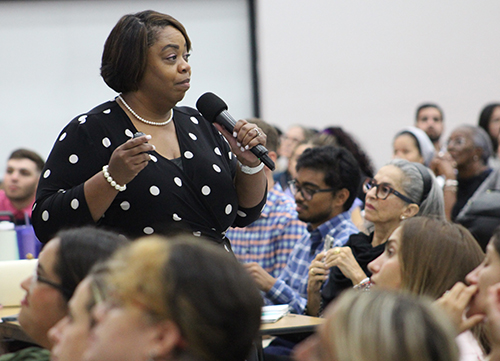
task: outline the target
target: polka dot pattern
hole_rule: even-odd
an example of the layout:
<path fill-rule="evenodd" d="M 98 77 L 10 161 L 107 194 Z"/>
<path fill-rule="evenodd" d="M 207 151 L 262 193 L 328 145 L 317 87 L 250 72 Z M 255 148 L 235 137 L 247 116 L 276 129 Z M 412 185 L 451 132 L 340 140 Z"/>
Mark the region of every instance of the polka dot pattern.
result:
<path fill-rule="evenodd" d="M 130 203 L 128 201 L 124 201 L 120 203 L 120 208 L 125 211 L 129 210 L 130 208 Z"/>
<path fill-rule="evenodd" d="M 182 218 L 175 213 L 174 213 L 172 217 L 173 220 L 177 222 L 182 220 Z"/>
<path fill-rule="evenodd" d="M 45 177 L 45 179 L 49 177 L 51 173 L 51 171 L 52 170 L 48 169 L 44 172 L 43 177 L 44 179 Z"/>
<path fill-rule="evenodd" d="M 148 226 L 149 227 L 145 227 L 143 230 L 144 234 L 149 235 L 153 234 L 154 233 L 154 229 L 153 228 Z"/>
<path fill-rule="evenodd" d="M 218 173 L 222 172 L 221 171 L 221 169 L 217 164 L 213 164 L 212 166 L 214 170 Z"/>
<path fill-rule="evenodd" d="M 62 141 L 66 138 L 67 134 L 66 132 L 65 132 L 61 134 L 59 138 L 59 141 Z"/>
<path fill-rule="evenodd" d="M 174 182 L 178 187 L 182 187 L 182 179 L 178 177 L 174 177 Z"/>
<path fill-rule="evenodd" d="M 133 133 L 130 129 L 126 129 L 125 131 L 125 135 L 130 138 L 133 138 Z"/>
<path fill-rule="evenodd" d="M 50 216 L 48 211 L 46 210 L 42 212 L 42 220 L 46 222 L 47 221 L 49 220 L 49 216 Z"/>
<path fill-rule="evenodd" d="M 78 156 L 76 154 L 72 154 L 71 156 L 70 154 L 69 161 L 72 164 L 76 164 L 79 160 Z"/>
<path fill-rule="evenodd" d="M 208 196 L 211 192 L 211 190 L 209 186 L 206 185 L 202 187 L 202 191 L 201 189 L 203 195 Z"/>
<path fill-rule="evenodd" d="M 191 151 L 188 151 L 184 152 L 184 157 L 187 159 L 191 159 L 195 156 L 194 155 Z"/>
<path fill-rule="evenodd" d="M 109 148 L 111 146 L 111 142 L 109 138 L 106 137 L 102 139 L 102 143 L 105 148 Z"/>
<path fill-rule="evenodd" d="M 152 195 L 154 196 L 158 196 L 160 193 L 160 189 L 156 186 L 151 186 L 149 190 Z"/>
<path fill-rule="evenodd" d="M 227 204 L 225 208 L 225 212 L 227 216 L 228 215 L 231 214 L 232 210 L 232 206 L 231 204 Z"/>
<path fill-rule="evenodd" d="M 87 115 L 83 115 L 79 117 L 78 120 L 80 124 L 84 124 L 86 121 Z"/>
<path fill-rule="evenodd" d="M 107 109 L 102 112 L 105 114 L 110 114 L 111 113 L 111 109 Z"/>
<path fill-rule="evenodd" d="M 214 148 L 214 153 L 219 156 L 223 155 L 222 154 L 219 148 L 217 147 Z"/>
<path fill-rule="evenodd" d="M 191 116 L 190 119 L 194 124 L 199 124 L 199 122 L 197 118 L 193 116 Z"/>
<path fill-rule="evenodd" d="M 72 209 L 77 210 L 79 206 L 79 202 L 78 199 L 74 198 L 71 202 L 70 205 Z"/>
<path fill-rule="evenodd" d="M 197 140 L 197 136 L 195 134 L 191 133 L 189 133 L 189 136 L 191 139 L 196 141 Z"/>
<path fill-rule="evenodd" d="M 238 216 L 243 217 L 241 218 L 247 217 L 247 214 L 244 212 L 240 210 L 238 210 L 237 213 Z"/>

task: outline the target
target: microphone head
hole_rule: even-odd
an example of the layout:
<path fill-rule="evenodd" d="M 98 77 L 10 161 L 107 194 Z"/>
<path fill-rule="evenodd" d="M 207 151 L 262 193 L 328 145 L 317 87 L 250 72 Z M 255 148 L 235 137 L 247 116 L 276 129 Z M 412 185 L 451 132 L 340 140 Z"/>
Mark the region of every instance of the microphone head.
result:
<path fill-rule="evenodd" d="M 198 110 L 203 116 L 207 121 L 214 122 L 217 116 L 223 111 L 228 109 L 227 104 L 220 98 L 216 95 L 210 92 L 208 92 L 200 96 L 196 103 L 196 106 Z"/>

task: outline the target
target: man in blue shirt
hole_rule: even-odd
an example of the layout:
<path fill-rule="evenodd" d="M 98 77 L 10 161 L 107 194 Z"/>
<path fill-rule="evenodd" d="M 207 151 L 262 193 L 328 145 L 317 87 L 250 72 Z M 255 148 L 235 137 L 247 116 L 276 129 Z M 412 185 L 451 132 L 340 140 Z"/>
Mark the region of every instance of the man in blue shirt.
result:
<path fill-rule="evenodd" d="M 296 243 L 285 267 L 278 278 L 274 278 L 256 263 L 245 264 L 248 270 L 260 288 L 265 294 L 267 303 L 280 304 L 289 304 L 293 312 L 302 314 L 307 302 L 307 287 L 309 266 L 317 254 L 323 251 L 325 238 L 328 234 L 334 238 L 333 247 L 343 246 L 351 235 L 359 232 L 352 222 L 348 211 L 356 197 L 356 193 L 361 180 L 358 164 L 350 152 L 343 148 L 331 146 L 325 146 L 308 149 L 299 157 L 296 168 L 297 172 L 296 178 L 291 182 L 291 189 L 294 193 L 299 219 L 308 223 L 308 232 Z"/>

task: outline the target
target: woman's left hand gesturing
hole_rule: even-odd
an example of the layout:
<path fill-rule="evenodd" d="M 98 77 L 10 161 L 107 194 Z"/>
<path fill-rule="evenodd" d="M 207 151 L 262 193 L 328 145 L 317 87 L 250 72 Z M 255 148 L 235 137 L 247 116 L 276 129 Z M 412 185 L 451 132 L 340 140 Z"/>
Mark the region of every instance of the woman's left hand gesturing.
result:
<path fill-rule="evenodd" d="M 329 268 L 337 266 L 344 275 L 352 281 L 354 285 L 358 284 L 367 277 L 366 275 L 354 257 L 354 256 L 350 247 L 335 247 L 329 250 L 328 249 L 325 259 L 325 266 Z"/>

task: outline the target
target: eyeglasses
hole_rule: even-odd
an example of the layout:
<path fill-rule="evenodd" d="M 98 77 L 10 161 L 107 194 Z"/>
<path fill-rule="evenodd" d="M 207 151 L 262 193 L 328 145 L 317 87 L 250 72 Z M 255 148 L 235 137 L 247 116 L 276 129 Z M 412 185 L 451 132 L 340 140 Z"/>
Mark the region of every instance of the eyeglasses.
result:
<path fill-rule="evenodd" d="M 391 193 L 398 197 L 404 201 L 411 204 L 416 202 L 405 196 L 391 187 L 384 183 L 378 184 L 376 182 L 373 178 L 367 178 L 363 184 L 363 192 L 368 193 L 374 186 L 376 189 L 376 198 L 378 199 L 385 200 Z"/>
<path fill-rule="evenodd" d="M 467 140 L 465 137 L 461 136 L 455 138 L 447 140 L 447 147 L 454 146 L 458 148 L 461 148 L 465 146 L 467 142 Z"/>
<path fill-rule="evenodd" d="M 61 285 L 51 281 L 41 276 L 37 273 L 36 267 L 32 276 L 32 285 L 36 282 L 45 284 L 60 291 L 64 294 L 68 294 L 69 290 L 65 288 Z"/>
<path fill-rule="evenodd" d="M 314 189 L 306 187 L 301 186 L 296 180 L 293 180 L 288 183 L 292 194 L 297 194 L 295 193 L 300 192 L 303 198 L 308 201 L 312 200 L 313 196 L 317 193 L 326 192 L 331 192 L 336 190 L 335 188 L 321 189 Z"/>

